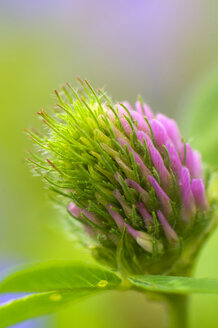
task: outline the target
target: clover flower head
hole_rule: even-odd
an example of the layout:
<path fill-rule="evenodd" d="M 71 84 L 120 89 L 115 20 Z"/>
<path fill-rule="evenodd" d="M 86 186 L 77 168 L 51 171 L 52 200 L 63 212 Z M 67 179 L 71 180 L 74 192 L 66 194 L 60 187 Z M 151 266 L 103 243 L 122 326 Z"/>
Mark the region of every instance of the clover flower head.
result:
<path fill-rule="evenodd" d="M 49 134 L 45 137 L 31 131 L 29 133 L 38 146 L 40 156 L 33 155 L 30 160 L 47 181 L 49 188 L 60 195 L 71 216 L 82 224 L 86 233 L 94 243 L 92 250 L 96 258 L 114 267 L 133 272 L 163 273 L 171 270 L 181 257 L 185 249 L 191 245 L 194 240 L 198 240 L 208 223 L 208 214 L 210 210 L 205 192 L 205 181 L 203 176 L 201 158 L 198 152 L 191 147 L 181 136 L 176 122 L 162 114 L 154 115 L 150 108 L 139 99 L 133 108 L 128 102 L 114 103 L 101 91 L 96 92 L 87 81 L 80 81 L 83 89 L 74 90 L 68 83 L 60 94 L 56 92 L 59 101 L 54 118 L 42 110 L 39 114 L 49 129 Z"/>

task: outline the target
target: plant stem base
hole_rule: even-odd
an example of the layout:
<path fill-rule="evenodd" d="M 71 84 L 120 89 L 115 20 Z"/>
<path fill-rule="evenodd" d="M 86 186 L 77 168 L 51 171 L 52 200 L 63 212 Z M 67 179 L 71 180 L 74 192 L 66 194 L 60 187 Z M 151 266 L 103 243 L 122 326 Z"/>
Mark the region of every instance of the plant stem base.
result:
<path fill-rule="evenodd" d="M 166 299 L 169 311 L 170 323 L 169 327 L 172 328 L 188 328 L 188 306 L 189 300 L 187 295 L 177 295 L 179 294 L 171 295 L 173 294 L 166 296 Z"/>

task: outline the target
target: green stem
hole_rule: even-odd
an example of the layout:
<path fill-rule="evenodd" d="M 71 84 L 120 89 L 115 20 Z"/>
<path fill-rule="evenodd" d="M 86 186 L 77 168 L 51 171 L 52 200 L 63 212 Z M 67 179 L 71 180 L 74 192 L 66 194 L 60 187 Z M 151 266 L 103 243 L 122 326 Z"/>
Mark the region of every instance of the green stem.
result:
<path fill-rule="evenodd" d="M 170 328 L 187 328 L 188 326 L 188 296 L 186 295 L 182 295 L 174 294 L 176 295 L 171 294 L 166 298 L 169 311 L 170 321 Z"/>

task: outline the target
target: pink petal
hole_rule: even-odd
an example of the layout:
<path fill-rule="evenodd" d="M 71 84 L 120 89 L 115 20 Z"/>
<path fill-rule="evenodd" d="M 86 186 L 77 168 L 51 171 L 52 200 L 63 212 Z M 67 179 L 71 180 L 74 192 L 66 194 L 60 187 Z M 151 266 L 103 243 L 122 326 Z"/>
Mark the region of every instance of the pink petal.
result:
<path fill-rule="evenodd" d="M 120 231 L 122 231 L 125 225 L 125 222 L 121 215 L 112 209 L 112 205 L 108 204 L 107 208 L 109 213 L 113 218 L 117 225 Z"/>
<path fill-rule="evenodd" d="M 161 149 L 163 144 L 164 145 L 165 145 L 168 139 L 168 136 L 165 127 L 162 125 L 163 124 L 156 119 L 153 119 L 148 123 L 150 123 L 154 137 L 156 143 Z"/>
<path fill-rule="evenodd" d="M 81 213 L 82 209 L 77 206 L 77 205 L 72 202 L 70 204 L 69 202 L 68 209 L 69 211 L 74 217 L 79 218 L 81 217 Z"/>
<path fill-rule="evenodd" d="M 107 205 L 108 211 L 113 218 L 117 225 L 120 231 L 123 231 L 125 225 L 127 230 L 136 241 L 139 245 L 147 251 L 151 253 L 152 253 L 152 238 L 147 233 L 133 229 L 129 224 L 125 223 L 124 219 L 116 212 L 113 209 L 112 211 L 112 207 L 109 203 L 108 207 Z M 160 249 L 160 245 L 158 245 L 159 247 Z"/>
<path fill-rule="evenodd" d="M 150 130 L 148 125 L 147 123 L 141 115 L 135 111 L 131 111 L 131 115 L 135 124 L 136 125 L 138 130 L 144 131 L 146 133 L 150 134 Z"/>
<path fill-rule="evenodd" d="M 195 214 L 196 212 L 196 208 L 194 198 L 192 193 L 190 175 L 189 170 L 185 167 L 183 165 L 181 172 L 180 182 L 182 199 L 182 217 L 185 222 L 189 222 L 194 219 Z"/>
<path fill-rule="evenodd" d="M 153 219 L 152 215 L 148 212 L 143 203 L 138 203 L 137 205 L 136 203 L 136 208 L 137 208 L 143 218 L 146 228 L 147 228 L 152 225 L 153 225 Z"/>
<path fill-rule="evenodd" d="M 152 119 L 154 116 L 151 110 L 147 104 L 143 104 L 143 108 L 140 102 L 138 101 L 137 101 L 135 106 L 136 108 L 136 110 L 140 115 L 145 116 L 146 116 L 148 120 Z"/>
<path fill-rule="evenodd" d="M 141 158 L 132 148 L 128 143 L 127 141 L 121 138 L 117 138 L 117 140 L 124 149 L 125 149 L 125 145 L 129 151 L 130 152 L 132 152 L 135 162 L 139 165 L 142 175 L 147 179 L 147 177 L 150 172 L 148 168 L 146 167 Z"/>
<path fill-rule="evenodd" d="M 166 130 L 169 137 L 173 143 L 177 151 L 180 152 L 182 145 L 182 143 L 180 133 L 178 127 L 175 121 L 174 120 L 169 118 L 162 114 L 158 114 L 156 118 L 162 123 Z"/>
<path fill-rule="evenodd" d="M 205 186 L 202 179 L 193 179 L 192 182 L 192 190 L 193 194 L 196 204 L 202 212 L 203 211 L 208 209 L 208 204 L 205 193 Z"/>
<path fill-rule="evenodd" d="M 136 135 L 138 140 L 144 145 L 144 140 L 146 144 L 149 149 L 153 144 L 150 138 L 145 132 L 141 131 L 136 131 Z"/>
<path fill-rule="evenodd" d="M 172 184 L 172 180 L 170 174 L 164 164 L 162 157 L 159 152 L 154 146 L 153 143 L 149 137 L 145 133 L 140 131 L 141 132 L 136 132 L 136 135 L 139 141 L 141 141 L 143 145 L 144 143 L 144 139 L 146 143 L 148 149 L 154 165 L 160 177 L 161 182 L 164 188 L 164 189 L 168 190 L 171 188 Z"/>
<path fill-rule="evenodd" d="M 132 214 L 132 210 L 131 208 L 126 202 L 123 198 L 121 194 L 118 189 L 115 189 L 113 192 L 114 197 L 115 197 L 122 207 L 126 215 L 129 216 Z"/>
<path fill-rule="evenodd" d="M 182 164 L 177 151 L 176 150 L 174 146 L 171 142 L 167 142 L 166 145 L 166 149 L 168 150 L 171 166 L 173 172 L 177 179 L 179 179 L 181 174 Z"/>
<path fill-rule="evenodd" d="M 122 101 L 122 103 L 129 111 L 133 111 L 133 109 L 131 105 L 128 101 Z M 122 107 L 122 106 L 121 105 L 121 107 Z"/>
<path fill-rule="evenodd" d="M 115 112 L 116 110 L 118 115 L 123 128 L 127 135 L 130 135 L 132 133 L 132 129 L 125 117 L 129 117 L 129 116 L 126 110 L 119 104 L 115 106 Z M 107 114 L 108 114 L 109 119 L 114 123 L 116 122 L 116 118 L 115 115 L 112 110 L 108 110 Z"/>
<path fill-rule="evenodd" d="M 153 176 L 150 176 L 148 177 L 151 184 L 154 189 L 159 200 L 162 206 L 164 214 L 167 216 L 171 216 L 173 211 L 172 212 L 172 208 L 169 197 L 167 195 L 160 186 L 156 180 Z"/>
<path fill-rule="evenodd" d="M 184 162 L 184 153 L 186 152 L 185 164 L 188 168 L 192 177 L 195 178 L 201 178 L 202 176 L 202 170 L 201 157 L 199 153 L 191 148 L 190 144 L 186 143 L 184 146 L 184 144 L 182 145 L 181 156 L 182 161 Z"/>
<path fill-rule="evenodd" d="M 149 151 L 154 165 L 159 175 L 162 186 L 163 184 L 164 189 L 168 191 L 172 186 L 172 179 L 170 175 L 170 174 L 165 166 L 164 162 L 162 157 L 156 148 L 153 146 L 154 147 L 150 147 Z"/>
<path fill-rule="evenodd" d="M 172 245 L 178 244 L 179 240 L 178 236 L 177 234 L 169 224 L 168 222 L 161 211 L 157 211 L 157 214 L 160 222 L 162 226 L 166 236 L 170 244 L 174 244 Z"/>
<path fill-rule="evenodd" d="M 128 187 L 133 188 L 140 194 L 141 198 L 144 203 L 144 204 L 148 204 L 147 203 L 149 199 L 149 195 L 148 192 L 141 187 L 138 183 L 130 179 L 127 179 L 125 180 L 128 186 Z"/>

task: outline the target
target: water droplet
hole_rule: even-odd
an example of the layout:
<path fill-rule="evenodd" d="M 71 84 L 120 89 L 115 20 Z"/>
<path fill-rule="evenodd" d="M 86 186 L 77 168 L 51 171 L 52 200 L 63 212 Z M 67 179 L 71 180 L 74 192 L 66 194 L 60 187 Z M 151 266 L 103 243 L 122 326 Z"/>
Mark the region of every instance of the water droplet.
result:
<path fill-rule="evenodd" d="M 107 286 L 108 285 L 108 281 L 106 280 L 100 280 L 98 283 L 98 287 L 101 287 L 102 288 Z"/>
<path fill-rule="evenodd" d="M 53 294 L 50 296 L 50 300 L 55 301 L 60 301 L 62 298 L 63 297 L 59 294 Z"/>

